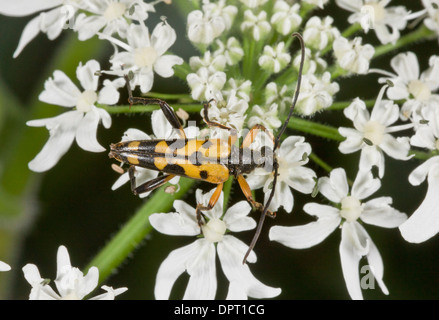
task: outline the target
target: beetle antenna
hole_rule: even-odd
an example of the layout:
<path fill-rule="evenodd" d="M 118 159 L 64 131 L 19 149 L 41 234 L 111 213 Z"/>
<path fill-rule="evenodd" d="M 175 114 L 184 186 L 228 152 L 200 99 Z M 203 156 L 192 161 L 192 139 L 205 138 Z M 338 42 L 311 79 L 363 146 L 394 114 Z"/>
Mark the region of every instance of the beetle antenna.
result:
<path fill-rule="evenodd" d="M 301 59 L 299 67 L 298 78 L 296 86 L 295 94 L 293 100 L 288 116 L 282 126 L 274 142 L 274 146 L 273 151 L 275 151 L 279 145 L 280 138 L 287 126 L 291 117 L 299 95 L 302 75 L 305 57 L 305 49 L 304 42 L 302 37 L 299 33 L 295 32 L 291 36 L 298 38 L 301 46 Z M 243 259 L 243 264 L 245 264 L 247 259 L 249 255 L 253 249 L 260 235 L 267 211 L 270 204 L 274 196 L 278 173 L 278 168 L 277 165 L 274 170 L 273 186 L 269 197 L 261 213 L 261 216 L 257 226 L 257 228 L 248 250 Z"/>
<path fill-rule="evenodd" d="M 278 173 L 278 169 L 276 166 L 274 172 L 273 186 L 270 195 L 266 204 L 264 208 L 261 212 L 261 214 L 257 227 L 256 231 L 251 242 L 249 246 L 249 248 L 245 255 L 243 260 L 243 264 L 245 264 L 247 259 L 247 258 L 255 246 L 261 232 L 268 209 L 269 206 L 274 196 Z"/>
<path fill-rule="evenodd" d="M 291 117 L 299 95 L 303 69 L 305 57 L 305 47 L 304 42 L 302 37 L 299 33 L 295 32 L 291 36 L 298 38 L 301 46 L 301 59 L 299 69 L 298 76 L 295 93 L 291 108 L 290 109 L 288 116 L 280 129 L 275 141 L 273 150 L 277 150 L 276 149 L 279 145 L 280 138 L 287 126 Z"/>

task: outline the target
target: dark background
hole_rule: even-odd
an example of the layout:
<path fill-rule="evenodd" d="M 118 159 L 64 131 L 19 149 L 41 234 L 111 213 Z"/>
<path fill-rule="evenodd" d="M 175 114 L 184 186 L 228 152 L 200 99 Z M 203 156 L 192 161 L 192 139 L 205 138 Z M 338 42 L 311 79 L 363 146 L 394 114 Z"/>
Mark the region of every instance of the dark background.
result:
<path fill-rule="evenodd" d="M 3 297 L 9 299 L 27 299 L 30 289 L 20 270 L 26 263 L 36 263 L 43 278 L 56 278 L 56 250 L 61 243 L 68 248 L 73 266 L 82 268 L 96 255 L 141 205 L 143 201 L 132 195 L 127 185 L 114 192 L 110 188 L 117 176 L 110 168 L 111 163 L 106 152 L 96 154 L 83 151 L 75 144 L 53 169 L 43 174 L 35 174 L 38 184 L 37 201 L 29 203 L 37 212 L 29 229 L 21 234 L 22 245 L 13 262 L 7 261 L 15 268 L 7 274 L 10 284 Z M 273 225 L 299 225 L 311 220 L 301 209 L 311 198 L 294 191 L 295 204 L 292 215 L 280 211 L 275 221 L 268 219 L 255 250 L 259 261 L 250 267 L 255 276 L 265 284 L 283 289 L 279 299 L 349 299 L 341 269 L 339 255 L 340 232 L 335 232 L 319 245 L 305 250 L 293 250 L 268 240 L 268 230 Z M 438 263 L 439 236 L 419 245 L 409 244 L 403 240 L 397 229 L 386 229 L 365 225 L 381 254 L 384 262 L 384 280 L 390 292 L 390 296 L 384 296 L 376 284 L 376 290 L 363 290 L 365 299 L 437 299 L 439 282 Z M 54 51 L 66 38 L 66 34 L 51 42 L 42 34 L 28 45 L 16 60 L 11 57 L 22 31 L 30 17 L 16 18 L 0 16 L 0 84 L 12 91 L 25 107 L 43 87 L 35 87 L 43 75 L 50 75 L 54 71 L 46 69 Z M 195 241 L 190 237 L 170 237 L 153 231 L 141 245 L 106 282 L 109 286 L 130 288 L 117 299 L 152 299 L 156 273 L 161 263 L 170 251 Z M 421 202 L 426 190 L 426 183 L 416 188 L 407 183 L 407 175 L 420 163 L 416 160 L 402 162 L 386 157 L 386 173 L 380 190 L 373 197 L 387 195 L 393 198 L 393 207 L 410 215 Z M 314 152 L 333 167 L 343 166 L 352 179 L 356 173 L 359 154 L 349 155 L 340 154 L 337 143 L 305 135 Z M 346 101 L 354 98 L 375 99 L 379 90 L 376 74 L 339 80 L 341 90 L 337 95 L 337 101 Z M 98 128 L 98 140 L 105 146 L 118 141 L 127 128 L 135 127 L 151 133 L 148 114 L 141 116 L 114 115 L 111 130 Z M 174 8 L 160 5 L 158 14 L 152 15 L 148 25 L 154 27 L 161 15 L 167 16 L 169 23 L 177 30 L 177 42 L 171 49 L 186 60 L 196 53 L 185 37 L 185 20 Z M 413 50 L 418 56 L 423 71 L 427 66 L 430 55 L 439 53 L 437 40 L 412 45 L 403 50 Z M 186 85 L 177 79 L 162 79 L 156 75 L 153 91 L 174 93 L 187 92 Z M 323 11 L 317 13 L 322 16 L 333 15 L 340 30 L 346 29 L 349 13 L 340 9 L 332 1 Z M 351 126 L 338 111 L 322 113 L 315 118 L 321 123 Z M 218 298 L 225 298 L 228 283 L 218 262 Z M 372 67 L 390 70 L 389 62 L 394 53 L 390 53 L 373 61 Z M 172 295 L 173 299 L 181 297 L 188 277 L 184 274 L 177 282 Z M 252 239 L 252 231 L 235 235 L 247 243 Z M 375 34 L 370 31 L 363 42 L 377 44 Z M 411 11 L 422 9 L 418 1 L 409 1 Z M 309 166 L 322 176 L 325 172 L 311 162 Z M 235 184 L 233 194 L 238 199 L 244 198 Z M 189 193 L 186 200 L 193 203 L 194 195 Z M 391 6 L 400 3 L 408 5 L 406 1 L 392 1 Z M 201 189 L 209 190 L 211 186 L 200 184 Z M 107 57 L 111 55 L 113 49 L 108 45 Z M 86 46 L 87 42 L 78 42 L 78 46 Z M 23 117 L 23 124 L 31 119 Z M 35 132 L 47 129 L 34 128 Z M 4 104 L 0 108 L 9 108 Z"/>

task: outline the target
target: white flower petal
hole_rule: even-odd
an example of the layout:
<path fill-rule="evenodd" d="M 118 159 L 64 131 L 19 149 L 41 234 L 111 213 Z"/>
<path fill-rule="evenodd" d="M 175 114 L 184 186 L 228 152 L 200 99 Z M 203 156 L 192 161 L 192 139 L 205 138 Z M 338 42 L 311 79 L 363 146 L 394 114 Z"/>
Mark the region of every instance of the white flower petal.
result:
<path fill-rule="evenodd" d="M 356 130 L 356 129 L 340 127 L 338 130 L 340 134 L 346 138 L 344 141 L 340 142 L 339 147 L 340 152 L 346 154 L 352 153 L 357 151 L 360 150 L 364 142 L 363 141 L 363 134 Z"/>
<path fill-rule="evenodd" d="M 120 95 L 118 90 L 116 86 L 112 84 L 114 83 L 113 82 L 104 82 L 104 87 L 99 91 L 98 96 L 98 103 L 110 105 L 112 105 L 116 104 L 119 100 Z"/>
<path fill-rule="evenodd" d="M 56 70 L 53 74 L 53 79 L 49 78 L 44 85 L 45 89 L 39 96 L 39 100 L 51 104 L 53 104 L 65 107 L 72 107 L 76 106 L 78 98 L 80 97 L 81 93 L 79 90 L 67 75 L 63 71 Z"/>
<path fill-rule="evenodd" d="M 107 150 L 99 144 L 97 140 L 97 128 L 100 120 L 99 113 L 94 105 L 91 110 L 85 114 L 83 118 L 80 122 L 76 131 L 76 141 L 81 148 L 87 151 L 94 152 L 102 152 Z"/>
<path fill-rule="evenodd" d="M 380 144 L 380 148 L 389 156 L 395 159 L 402 160 L 408 160 L 413 156 L 409 156 L 408 153 L 410 149 L 410 143 L 408 137 L 401 137 L 395 138 L 388 134 L 384 135 L 382 143 Z"/>
<path fill-rule="evenodd" d="M 10 16 L 18 17 L 25 16 L 41 11 L 49 9 L 62 4 L 64 2 L 61 0 L 37 0 L 39 1 L 31 0 L 24 0 L 16 1 L 4 0 L 0 0 L 0 14 Z"/>
<path fill-rule="evenodd" d="M 83 89 L 87 90 L 96 91 L 97 89 L 99 77 L 95 73 L 100 70 L 100 65 L 98 61 L 94 60 L 90 60 L 84 65 L 83 66 L 81 62 L 76 70 L 76 75 Z"/>
<path fill-rule="evenodd" d="M 355 233 L 356 231 L 352 224 L 345 222 L 342 228 L 342 238 L 339 249 L 343 274 L 348 291 L 352 299 L 357 300 L 362 300 L 363 298 L 360 285 L 359 272 L 359 262 L 362 256 L 362 252 L 359 252 L 355 244 L 352 240 L 352 233 Z"/>
<path fill-rule="evenodd" d="M 378 175 L 381 179 L 384 175 L 384 168 L 385 170 L 384 161 L 384 155 L 382 151 L 375 146 L 366 145 L 362 148 L 359 165 L 360 171 L 370 171 L 373 166 L 376 166 L 378 169 Z"/>
<path fill-rule="evenodd" d="M 55 300 L 60 299 L 60 296 L 48 285 L 43 284 L 44 279 L 41 278 L 38 268 L 33 264 L 27 264 L 22 268 L 25 278 L 32 287 L 32 289 L 29 298 L 31 300 Z"/>
<path fill-rule="evenodd" d="M 377 178 L 373 178 L 371 171 L 359 171 L 355 180 L 352 187 L 351 194 L 360 200 L 364 199 L 368 197 L 374 193 L 381 187 L 381 181 Z"/>
<path fill-rule="evenodd" d="M 156 138 L 165 139 L 170 138 L 171 135 L 173 131 L 173 129 L 171 125 L 164 114 L 162 110 L 156 110 L 152 112 L 151 117 L 152 129 Z"/>
<path fill-rule="evenodd" d="M 278 208 L 282 206 L 286 212 L 291 212 L 293 208 L 294 204 L 294 198 L 290 188 L 285 182 L 278 182 L 276 187 L 272 201 L 269 206 L 269 210 L 274 212 L 278 210 Z M 269 197 L 272 191 L 268 189 L 268 185 L 272 183 L 272 179 L 266 181 L 264 188 L 265 195 L 264 198 L 264 203 L 267 203 Z"/>
<path fill-rule="evenodd" d="M 112 120 L 110 114 L 105 110 L 101 108 L 96 108 L 96 110 L 98 113 L 99 117 L 102 122 L 103 126 L 108 129 L 109 128 L 111 127 Z"/>
<path fill-rule="evenodd" d="M 318 182 L 320 192 L 329 200 L 336 203 L 340 203 L 342 199 L 348 195 L 349 189 L 345 170 L 341 168 L 337 168 L 332 170 L 329 177 L 324 177 L 320 178 L 319 183 Z"/>
<path fill-rule="evenodd" d="M 165 234 L 172 235 L 197 236 L 196 235 L 200 234 L 200 228 L 197 223 L 195 215 L 195 211 L 189 215 L 184 213 L 184 210 L 181 210 L 183 206 L 189 206 L 181 201 L 178 202 L 182 205 L 175 205 L 176 200 L 174 203 L 174 206 L 179 208 L 181 212 L 160 213 L 152 214 L 149 218 L 151 225 L 158 231 Z"/>
<path fill-rule="evenodd" d="M 107 23 L 106 19 L 102 16 L 94 15 L 88 16 L 83 13 L 80 13 L 75 20 L 74 30 L 78 32 L 78 39 L 82 41 L 88 40 L 99 32 Z"/>
<path fill-rule="evenodd" d="M 254 277 L 247 264 L 242 264 L 243 255 L 248 248 L 244 243 L 232 236 L 225 236 L 222 242 L 219 243 L 217 248 L 219 257 L 223 271 L 230 283 L 228 298 L 245 298 L 242 293 L 245 293 L 245 296 L 258 299 L 275 297 L 281 293 L 281 289 L 267 286 Z M 233 292 L 229 292 L 232 288 Z"/>
<path fill-rule="evenodd" d="M 407 215 L 391 207 L 392 199 L 391 197 L 380 197 L 364 203 L 363 210 L 361 214 L 361 220 L 369 224 L 387 228 L 393 228 L 397 227 L 407 220 Z"/>
<path fill-rule="evenodd" d="M 384 266 L 383 263 L 381 256 L 376 246 L 373 241 L 369 238 L 369 247 L 370 249 L 368 254 L 367 255 L 367 261 L 368 259 L 369 266 L 374 277 L 384 294 L 388 295 L 390 293 L 389 292 L 386 286 L 383 281 Z"/>
<path fill-rule="evenodd" d="M 168 299 L 170 295 L 173 286 L 178 277 L 186 270 L 187 264 L 194 260 L 199 253 L 199 252 L 204 241 L 198 240 L 188 245 L 172 251 L 162 263 L 159 268 L 156 279 L 156 282 L 154 290 L 155 298 L 158 300 Z"/>
<path fill-rule="evenodd" d="M 159 75 L 165 78 L 168 78 L 175 74 L 174 73 L 173 66 L 176 65 L 181 65 L 184 61 L 183 59 L 175 55 L 165 55 L 160 57 L 159 57 L 154 65 L 154 71 Z"/>
<path fill-rule="evenodd" d="M 151 35 L 151 44 L 157 52 L 158 56 L 162 55 L 172 46 L 176 39 L 176 31 L 165 22 L 163 23 L 159 23 L 154 29 Z"/>
<path fill-rule="evenodd" d="M 121 294 L 128 290 L 126 287 L 119 288 L 117 289 L 113 289 L 112 287 L 104 286 L 100 287 L 107 292 L 91 298 L 88 300 L 114 300 L 116 296 Z"/>
<path fill-rule="evenodd" d="M 11 270 L 11 267 L 6 263 L 2 261 L 0 261 L 0 271 L 4 272 L 7 271 Z"/>
<path fill-rule="evenodd" d="M 416 186 L 422 183 L 426 178 L 429 172 L 432 168 L 434 166 L 438 164 L 439 164 L 439 156 L 434 156 L 424 162 L 416 168 L 411 172 L 408 178 L 409 182 L 413 185 Z"/>
<path fill-rule="evenodd" d="M 405 223 L 399 226 L 402 235 L 405 240 L 414 243 L 420 243 L 425 241 L 436 235 L 439 231 L 439 165 L 437 162 L 429 168 L 428 175 L 428 189 L 425 198 L 421 204 Z"/>
<path fill-rule="evenodd" d="M 224 216 L 223 220 L 229 230 L 233 232 L 238 232 L 252 229 L 256 227 L 256 223 L 253 218 L 247 216 L 251 211 L 251 207 L 247 201 L 240 201 L 229 208 L 226 212 Z"/>
<path fill-rule="evenodd" d="M 86 275 L 81 279 L 79 288 L 77 293 L 79 297 L 83 298 L 84 297 L 90 293 L 98 286 L 99 276 L 99 271 L 97 267 L 91 267 L 88 271 Z"/>
<path fill-rule="evenodd" d="M 203 239 L 204 244 L 200 249 L 198 257 L 191 262 L 187 269 L 190 277 L 183 299 L 186 300 L 211 300 L 215 298 L 217 286 L 215 256 L 215 247 L 213 243 Z"/>
<path fill-rule="evenodd" d="M 270 240 L 279 242 L 288 247 L 298 249 L 309 248 L 320 243 L 325 239 L 340 225 L 341 219 L 336 208 L 323 205 L 308 203 L 304 208 L 305 211 L 311 214 L 319 209 L 319 218 L 316 222 L 312 222 L 305 225 L 289 227 L 277 226 L 272 227 L 269 232 L 269 236 Z"/>
<path fill-rule="evenodd" d="M 25 27 L 22 33 L 17 47 L 13 54 L 13 58 L 16 58 L 21 52 L 27 44 L 31 41 L 39 34 L 40 30 L 41 16 L 39 15 L 28 22 L 28 23 Z"/>
<path fill-rule="evenodd" d="M 391 65 L 392 67 L 398 75 L 398 76 L 402 78 L 405 83 L 409 83 L 412 80 L 418 79 L 419 75 L 419 67 L 418 60 L 416 56 L 413 52 L 406 52 L 396 55 L 391 61 Z"/>
<path fill-rule="evenodd" d="M 42 149 L 32 161 L 30 161 L 28 165 L 31 170 L 37 172 L 42 172 L 51 169 L 68 150 L 73 142 L 75 136 L 76 128 L 82 118 L 82 113 L 75 111 L 70 111 L 53 118 L 43 119 L 28 121 L 26 124 L 30 126 L 46 126 L 50 133 L 50 137 Z"/>

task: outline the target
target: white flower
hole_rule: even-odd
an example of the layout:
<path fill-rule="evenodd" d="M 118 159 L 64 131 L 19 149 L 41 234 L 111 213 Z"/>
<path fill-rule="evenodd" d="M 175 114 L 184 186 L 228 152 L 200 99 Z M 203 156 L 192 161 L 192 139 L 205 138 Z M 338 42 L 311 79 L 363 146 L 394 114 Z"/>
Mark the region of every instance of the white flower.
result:
<path fill-rule="evenodd" d="M 263 52 L 258 61 L 259 66 L 263 69 L 270 73 L 278 73 L 288 65 L 291 60 L 291 56 L 288 52 L 284 42 L 280 42 L 274 47 L 268 45 L 264 46 Z"/>
<path fill-rule="evenodd" d="M 264 108 L 258 105 L 253 105 L 251 109 L 252 116 L 248 119 L 248 126 L 251 128 L 257 124 L 262 124 L 265 128 L 270 129 L 275 129 L 280 127 L 282 123 L 281 122 L 278 115 L 278 107 L 277 103 L 272 103 L 268 108 Z"/>
<path fill-rule="evenodd" d="M 39 271 L 36 265 L 32 264 L 28 264 L 23 267 L 24 277 L 28 281 L 32 288 L 29 298 L 31 300 L 80 300 L 93 291 L 97 287 L 99 278 L 99 270 L 95 267 L 91 267 L 88 271 L 87 275 L 84 276 L 82 272 L 77 268 L 71 266 L 69 254 L 65 246 L 59 246 L 57 254 L 57 272 L 56 279 L 54 280 L 58 293 L 53 290 L 48 284 L 46 279 L 41 278 Z M 127 290 L 127 288 L 120 288 L 116 289 L 106 286 L 102 286 L 106 293 L 94 297 L 89 300 L 114 300 L 115 296 L 121 294 Z"/>
<path fill-rule="evenodd" d="M 198 56 L 194 56 L 189 59 L 189 64 L 191 68 L 194 72 L 198 71 L 198 70 L 203 67 L 208 69 L 209 73 L 213 73 L 217 71 L 224 71 L 224 70 L 226 66 L 226 57 L 223 55 L 212 55 L 211 51 L 206 51 L 204 54 L 203 58 L 202 58 Z"/>
<path fill-rule="evenodd" d="M 276 31 L 283 35 L 287 35 L 298 29 L 302 21 L 302 19 L 299 14 L 300 4 L 296 3 L 290 6 L 288 3 L 282 0 L 277 0 L 274 5 L 273 10 L 273 14 L 270 21 L 272 25 L 273 24 Z"/>
<path fill-rule="evenodd" d="M 219 55 L 223 55 L 226 59 L 227 64 L 230 65 L 234 65 L 241 61 L 244 55 L 244 51 L 239 41 L 234 37 L 229 37 L 226 43 L 218 39 L 216 41 L 218 48 L 213 54 L 215 56 Z"/>
<path fill-rule="evenodd" d="M 226 74 L 221 71 L 210 73 L 208 69 L 202 66 L 196 73 L 191 73 L 187 75 L 186 79 L 191 90 L 191 95 L 194 100 L 205 100 L 209 101 L 210 99 L 215 98 L 220 91 L 224 86 L 226 82 Z"/>
<path fill-rule="evenodd" d="M 35 17 L 26 25 L 20 38 L 19 43 L 13 55 L 14 58 L 18 56 L 27 44 L 31 41 L 41 32 L 46 33 L 49 39 L 53 40 L 59 36 L 63 29 L 66 29 L 67 23 L 73 20 L 78 9 L 80 9 L 78 1 L 72 0 L 22 0 L 18 1 L 0 0 L 0 14 L 17 17 L 30 15 L 41 11 L 45 11 Z"/>
<path fill-rule="evenodd" d="M 221 0 L 216 3 L 205 2 L 202 7 L 203 11 L 199 10 L 196 10 L 189 13 L 187 19 L 187 32 L 189 40 L 195 43 L 209 45 L 226 30 L 230 29 L 237 11 L 237 7 L 230 5 L 226 6 L 225 0 Z"/>
<path fill-rule="evenodd" d="M 226 101 L 222 100 L 214 101 L 211 102 L 208 110 L 208 114 L 210 121 L 216 122 L 223 125 L 237 129 L 239 133 L 242 128 L 246 117 L 245 113 L 248 108 L 248 103 L 245 99 L 237 97 L 233 91 L 229 96 Z M 204 116 L 204 111 L 201 109 L 201 116 Z"/>
<path fill-rule="evenodd" d="M 362 37 L 357 37 L 352 40 L 349 40 L 341 36 L 334 40 L 333 44 L 333 48 L 335 56 L 339 65 L 344 69 L 350 72 L 359 74 L 363 74 L 367 73 L 369 69 L 369 65 L 370 61 L 373 56 L 375 51 L 373 47 L 368 44 L 362 45 Z"/>
<path fill-rule="evenodd" d="M 146 26 L 142 23 L 138 24 L 130 24 L 127 34 L 127 44 L 121 41 L 101 33 L 100 37 L 108 40 L 126 50 L 121 52 L 116 52 L 110 60 L 112 64 L 112 72 L 106 73 L 113 73 L 119 76 L 125 75 L 131 70 L 134 76 L 130 83 L 131 87 L 140 86 L 140 90 L 144 93 L 149 92 L 153 86 L 154 78 L 154 72 L 165 78 L 169 78 L 174 74 L 173 67 L 174 65 L 183 63 L 183 59 L 175 55 L 165 54 L 168 49 L 173 45 L 176 39 L 176 34 L 174 29 L 166 22 L 160 22 L 154 29 L 151 36 Z"/>
<path fill-rule="evenodd" d="M 259 299 L 273 297 L 280 295 L 281 289 L 266 286 L 254 277 L 247 264 L 241 263 L 248 248 L 244 243 L 225 231 L 238 232 L 253 229 L 256 225 L 255 221 L 247 216 L 251 210 L 250 205 L 245 201 L 238 202 L 227 210 L 223 216 L 223 193 L 212 210 L 203 212 L 205 221 L 202 227 L 203 237 L 188 245 L 172 251 L 162 263 L 157 274 L 155 289 L 155 299 L 168 299 L 173 286 L 178 277 L 186 271 L 189 275 L 189 281 L 183 299 L 215 299 L 217 284 L 215 256 L 217 252 L 222 269 L 230 284 L 227 299 L 244 299 L 251 297 Z M 174 207 L 177 212 L 154 214 L 150 216 L 150 224 L 159 232 L 170 235 L 187 236 L 198 236 L 200 232 L 195 213 L 196 209 L 180 200 L 174 200 Z M 196 190 L 197 203 L 207 204 L 214 190 L 203 195 L 200 190 Z M 249 256 L 247 262 L 252 263 L 256 262 L 256 254 L 252 251 Z"/>
<path fill-rule="evenodd" d="M 358 98 L 354 99 L 351 105 L 344 110 L 345 116 L 353 121 L 354 128 L 339 127 L 339 133 L 347 139 L 339 144 L 339 149 L 343 154 L 352 153 L 361 150 L 361 154 L 359 166 L 361 171 L 368 171 L 374 166 L 378 166 L 378 174 L 381 179 L 384 174 L 384 153 L 395 159 L 402 160 L 407 160 L 411 158 L 408 154 L 410 146 L 408 137 L 401 137 L 395 138 L 390 133 L 408 129 L 413 127 L 413 124 L 390 126 L 398 120 L 399 110 L 398 106 L 391 101 L 381 99 L 387 86 L 383 86 L 370 115 L 364 102 Z"/>
<path fill-rule="evenodd" d="M 304 41 L 308 47 L 317 50 L 322 50 L 332 43 L 332 41 L 340 35 L 338 29 L 332 26 L 333 21 L 332 17 L 328 16 L 323 19 L 316 16 L 312 16 L 307 22 L 304 29 L 303 33 L 303 37 Z"/>
<path fill-rule="evenodd" d="M 119 98 L 118 88 L 124 85 L 123 81 L 116 80 L 112 82 L 105 79 L 103 88 L 98 92 L 98 77 L 95 73 L 100 70 L 100 64 L 95 60 L 90 60 L 84 65 L 80 64 L 77 69 L 77 77 L 84 91 L 81 91 L 62 71 L 56 70 L 53 75 L 53 79 L 49 78 L 45 83 L 45 90 L 40 94 L 39 99 L 44 102 L 74 109 L 55 117 L 28 121 L 26 125 L 37 127 L 46 126 L 50 134 L 49 139 L 41 151 L 28 165 L 31 170 L 39 172 L 48 170 L 53 167 L 68 150 L 75 139 L 79 146 L 86 151 L 101 152 L 106 150 L 97 141 L 96 137 L 97 127 L 101 120 L 105 128 L 111 127 L 111 117 L 105 110 L 95 106 L 96 102 L 111 105 L 118 102 Z"/>
<path fill-rule="evenodd" d="M 244 13 L 244 20 L 241 25 L 241 30 L 244 32 L 249 32 L 254 40 L 258 41 L 264 38 L 271 30 L 271 26 L 267 19 L 267 13 L 264 11 L 259 12 L 256 16 L 251 10 L 246 10 Z"/>
<path fill-rule="evenodd" d="M 233 95 L 236 95 L 236 97 L 243 99 L 248 102 L 250 101 L 250 96 L 252 87 L 251 86 L 252 84 L 250 80 L 236 80 L 233 78 L 229 78 L 225 87 L 221 92 L 227 97 L 227 98 Z"/>
<path fill-rule="evenodd" d="M 311 247 L 320 243 L 330 234 L 341 225 L 342 235 L 340 246 L 340 256 L 343 273 L 348 291 L 352 299 L 362 299 L 358 268 L 361 257 L 366 256 L 372 273 L 384 293 L 388 295 L 388 291 L 382 279 L 384 270 L 382 259 L 374 243 L 358 219 L 365 223 L 386 228 L 393 228 L 397 227 L 406 220 L 407 216 L 391 207 L 392 198 L 388 197 L 380 197 L 365 202 L 361 202 L 379 189 L 381 184 L 379 179 L 374 179 L 370 172 L 359 172 L 350 191 L 344 169 L 340 168 L 331 171 L 329 178 L 324 177 L 319 180 L 319 191 L 330 201 L 339 205 L 335 207 L 313 203 L 309 203 L 304 206 L 304 211 L 313 216 L 317 217 L 317 221 L 301 226 L 286 227 L 280 226 L 271 227 L 269 234 L 270 240 L 277 241 L 291 248 L 301 249 Z"/>
<path fill-rule="evenodd" d="M 406 52 L 399 54 L 392 58 L 391 65 L 396 74 L 377 70 L 375 71 L 383 73 L 387 76 L 380 79 L 381 83 L 389 79 L 394 85 L 387 90 L 387 98 L 394 100 L 406 100 L 401 109 L 402 116 L 404 119 L 412 117 L 415 122 L 426 118 L 424 114 L 431 108 L 434 109 L 439 105 L 439 95 L 432 92 L 439 90 L 439 56 L 431 56 L 429 60 L 429 68 L 420 74 L 418 59 L 416 55 L 412 52 Z"/>
<path fill-rule="evenodd" d="M 291 106 L 293 99 L 293 95 L 292 90 L 289 89 L 287 85 L 283 85 L 279 88 L 275 82 L 271 82 L 266 85 L 265 90 L 265 95 L 266 105 L 270 105 L 274 103 L 277 103 L 279 107 L 279 110 L 281 113 Z"/>
<path fill-rule="evenodd" d="M 339 86 L 337 82 L 332 83 L 330 82 L 331 74 L 328 72 L 324 72 L 320 79 L 313 74 L 307 74 L 303 75 L 302 80 L 301 88 L 295 109 L 299 113 L 306 115 L 311 115 L 320 110 L 330 107 L 333 102 L 333 95 L 339 91 Z"/>
<path fill-rule="evenodd" d="M 142 131 L 137 129 L 132 128 L 125 131 L 121 141 L 145 140 L 156 139 L 172 139 L 178 137 L 179 139 L 178 133 L 174 130 L 162 111 L 163 110 L 154 110 L 151 115 L 151 122 L 154 135 L 150 136 Z M 136 187 L 137 187 L 148 181 L 157 177 L 159 172 L 155 170 L 151 170 L 137 166 L 134 174 L 136 179 Z M 120 176 L 112 186 L 111 189 L 115 190 L 127 183 L 130 182 L 129 173 L 125 172 Z M 195 138 L 199 134 L 197 130 L 192 131 L 193 127 L 188 127 L 184 129 L 184 131 L 187 138 Z M 176 176 L 168 182 L 172 184 L 178 184 L 180 177 Z M 152 192 L 147 192 L 139 194 L 139 198 L 145 198 Z"/>
<path fill-rule="evenodd" d="M 404 6 L 386 7 L 390 2 L 392 0 L 360 0 L 356 1 L 342 0 L 336 0 L 337 5 L 346 10 L 354 13 L 348 17 L 348 22 L 352 24 L 358 22 L 367 33 L 372 28 L 375 32 L 381 44 L 394 43 L 400 38 L 400 30 L 403 30 L 406 26 L 408 18 L 410 19 L 409 14 Z"/>
<path fill-rule="evenodd" d="M 76 18 L 74 28 L 74 30 L 78 32 L 78 38 L 83 41 L 89 39 L 100 31 L 106 34 L 111 35 L 115 33 L 119 34 L 122 38 L 126 38 L 126 35 L 129 24 L 127 19 L 131 18 L 140 17 L 139 20 L 143 20 L 147 18 L 148 12 L 155 12 L 153 5 L 137 0 L 109 0 L 105 1 L 99 0 L 86 0 L 87 10 L 90 14 L 80 13 Z M 131 15 L 130 11 L 131 7 L 135 8 L 135 14 Z"/>
<path fill-rule="evenodd" d="M 322 74 L 327 68 L 327 62 L 320 57 L 320 51 L 312 51 L 308 48 L 305 48 L 305 58 L 303 68 L 303 74 Z M 292 63 L 294 67 L 298 72 L 302 58 L 300 52 L 298 52 Z"/>
<path fill-rule="evenodd" d="M 286 212 L 291 212 L 293 208 L 294 202 L 293 194 L 290 188 L 306 194 L 311 193 L 314 187 L 316 175 L 312 169 L 304 167 L 308 161 L 308 156 L 311 152 L 311 148 L 310 144 L 306 143 L 304 137 L 298 136 L 288 136 L 282 143 L 276 152 L 279 165 L 277 183 L 273 199 L 268 209 L 275 212 L 281 205 Z M 263 188 L 265 195 L 265 202 L 267 201 L 271 191 L 271 187 L 273 180 L 273 172 L 268 172 L 263 168 L 257 168 L 251 174 L 247 175 L 246 179 L 252 189 Z M 273 145 L 271 139 L 265 139 L 265 143 L 268 140 L 272 149 Z M 255 144 L 260 143 L 256 138 Z"/>

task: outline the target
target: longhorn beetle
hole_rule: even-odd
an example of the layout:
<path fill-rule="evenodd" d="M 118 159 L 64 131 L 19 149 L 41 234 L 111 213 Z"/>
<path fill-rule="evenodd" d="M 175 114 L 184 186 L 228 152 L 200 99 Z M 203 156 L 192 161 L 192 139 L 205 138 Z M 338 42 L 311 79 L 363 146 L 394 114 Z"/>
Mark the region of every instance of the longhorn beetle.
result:
<path fill-rule="evenodd" d="M 135 195 L 151 191 L 163 185 L 176 176 L 181 176 L 204 181 L 217 185 L 207 205 L 197 204 L 196 211 L 196 216 L 199 226 L 203 224 L 202 211 L 209 210 L 214 207 L 219 198 L 225 182 L 232 176 L 236 178 L 248 202 L 256 209 L 262 211 L 255 233 L 248 250 L 243 259 L 243 264 L 258 240 L 266 214 L 274 218 L 276 214 L 268 209 L 274 195 L 277 179 L 279 166 L 275 152 L 280 144 L 280 139 L 286 128 L 292 115 L 300 90 L 301 78 L 305 55 L 303 39 L 299 33 L 295 33 L 291 35 L 298 38 L 301 46 L 301 59 L 295 93 L 288 115 L 275 138 L 263 125 L 255 125 L 244 138 L 240 148 L 234 145 L 237 138 L 236 130 L 221 124 L 209 120 L 208 109 L 211 101 L 203 104 L 203 119 L 209 127 L 217 127 L 229 130 L 231 134 L 227 142 L 219 139 L 187 139 L 181 124 L 173 110 L 164 100 L 153 98 L 133 97 L 129 82 L 129 78 L 125 76 L 129 95 L 128 99 L 130 106 L 134 104 L 158 104 L 172 127 L 177 130 L 180 138 L 165 140 L 161 139 L 125 141 L 110 145 L 109 157 L 130 165 L 128 170 L 132 191 Z M 265 206 L 253 199 L 251 190 L 243 175 L 251 172 L 258 167 L 270 168 L 274 175 L 272 189 Z M 137 186 L 135 174 L 136 166 L 163 172 L 160 176 Z M 273 149 L 264 146 L 260 151 L 252 150 L 249 147 L 256 137 L 257 133 L 262 131 L 266 132 L 273 140 Z"/>

